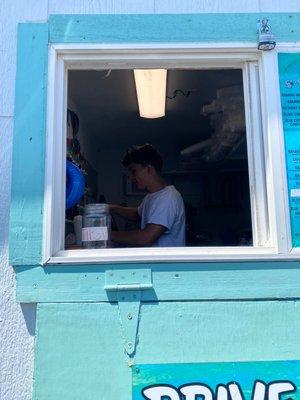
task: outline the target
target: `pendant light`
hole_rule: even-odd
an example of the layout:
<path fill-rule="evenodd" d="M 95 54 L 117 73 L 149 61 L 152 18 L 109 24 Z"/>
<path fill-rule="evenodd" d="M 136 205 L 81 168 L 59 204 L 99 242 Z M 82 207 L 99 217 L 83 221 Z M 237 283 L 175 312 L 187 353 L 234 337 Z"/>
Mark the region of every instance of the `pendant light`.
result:
<path fill-rule="evenodd" d="M 167 71 L 166 69 L 135 69 L 134 74 L 139 110 L 140 116 L 144 118 L 159 118 L 164 116 L 165 114 L 166 89 Z"/>

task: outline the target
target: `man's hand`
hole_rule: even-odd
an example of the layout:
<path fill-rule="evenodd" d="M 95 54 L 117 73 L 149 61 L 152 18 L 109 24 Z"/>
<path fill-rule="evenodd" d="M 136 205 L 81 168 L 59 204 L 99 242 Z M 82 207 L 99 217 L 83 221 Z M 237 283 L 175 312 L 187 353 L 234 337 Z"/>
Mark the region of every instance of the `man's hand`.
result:
<path fill-rule="evenodd" d="M 112 231 L 111 235 L 111 239 L 115 242 L 122 244 L 132 245 L 138 247 L 151 247 L 157 240 L 166 230 L 166 227 L 156 224 L 147 224 L 145 228 L 140 230 L 128 231 Z"/>
<path fill-rule="evenodd" d="M 137 208 L 133 207 L 124 207 L 119 205 L 113 204 L 109 204 L 109 209 L 111 213 L 118 215 L 128 220 L 133 221 L 137 221 L 139 218 L 138 211 L 137 213 Z"/>

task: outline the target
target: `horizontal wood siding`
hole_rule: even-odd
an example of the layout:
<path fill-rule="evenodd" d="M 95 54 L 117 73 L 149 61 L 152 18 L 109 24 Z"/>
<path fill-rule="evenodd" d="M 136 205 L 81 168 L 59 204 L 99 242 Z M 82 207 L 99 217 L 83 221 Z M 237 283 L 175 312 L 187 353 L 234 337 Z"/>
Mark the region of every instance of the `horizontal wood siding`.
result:
<path fill-rule="evenodd" d="M 117 304 L 102 303 L 86 304 L 39 304 L 37 312 L 37 329 L 34 388 L 34 400 L 114 399 L 131 400 L 132 370 L 131 364 L 146 364 L 242 361 L 292 360 L 300 358 L 300 342 L 299 335 L 300 317 L 299 302 L 290 301 L 282 302 L 169 302 L 141 304 L 137 349 L 134 360 L 128 360 L 124 353 L 124 340 L 120 323 Z M 202 382 L 205 378 L 201 376 L 198 381 Z"/>
<path fill-rule="evenodd" d="M 122 270 L 125 281 L 131 273 L 140 269 L 152 269 L 153 290 L 142 290 L 142 301 L 148 301 L 161 300 L 165 301 L 172 300 L 216 300 L 259 299 L 300 298 L 300 262 L 247 262 L 243 263 L 176 263 L 133 264 L 123 265 L 84 265 L 66 266 L 58 265 L 42 267 L 17 267 L 17 299 L 21 302 L 79 302 L 116 301 L 117 297 L 115 292 L 105 292 L 105 271 Z"/>
<path fill-rule="evenodd" d="M 229 14 L 195 14 L 127 15 L 51 15 L 49 20 L 50 28 L 50 43 L 118 43 L 131 42 L 135 43 L 152 42 L 250 42 L 256 43 L 257 39 L 256 26 L 258 18 L 263 18 L 264 14 L 251 13 Z M 272 22 L 272 28 L 278 41 L 295 41 L 300 40 L 300 14 L 276 13 L 268 13 L 268 17 Z"/>

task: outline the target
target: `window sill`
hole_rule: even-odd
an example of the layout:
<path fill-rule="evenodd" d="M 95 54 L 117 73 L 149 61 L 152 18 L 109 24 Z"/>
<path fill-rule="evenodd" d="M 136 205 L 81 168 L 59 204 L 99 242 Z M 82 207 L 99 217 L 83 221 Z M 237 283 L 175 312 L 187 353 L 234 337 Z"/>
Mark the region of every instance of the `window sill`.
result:
<path fill-rule="evenodd" d="M 184 247 L 178 248 L 136 248 L 81 250 L 66 250 L 60 251 L 54 256 L 49 258 L 46 264 L 74 264 L 109 263 L 146 262 L 150 263 L 157 262 L 203 262 L 230 261 L 237 262 L 241 261 L 280 260 L 293 260 L 300 259 L 300 249 L 287 254 L 279 254 L 274 247 L 192 247 L 188 248 Z"/>

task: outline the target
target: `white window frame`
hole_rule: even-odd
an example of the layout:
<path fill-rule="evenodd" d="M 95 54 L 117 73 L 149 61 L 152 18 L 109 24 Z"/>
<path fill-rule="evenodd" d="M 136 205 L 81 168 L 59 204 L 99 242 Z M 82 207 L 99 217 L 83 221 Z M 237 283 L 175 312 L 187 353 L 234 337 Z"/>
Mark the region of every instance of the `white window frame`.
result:
<path fill-rule="evenodd" d="M 277 62 L 277 52 L 259 52 L 254 44 L 226 43 L 211 43 L 168 44 L 118 45 L 50 45 L 49 51 L 46 163 L 43 251 L 43 262 L 51 264 L 144 262 L 175 261 L 225 261 L 278 259 L 296 257 L 291 251 L 291 243 L 283 133 L 282 127 Z M 171 69 L 178 68 L 214 69 L 219 68 L 241 68 L 243 73 L 250 189 L 250 195 L 254 246 L 236 247 L 191 247 L 169 248 L 133 248 L 64 250 L 65 188 L 65 180 L 67 85 L 67 72 L 71 69 L 113 69 L 158 68 L 158 67 Z"/>

